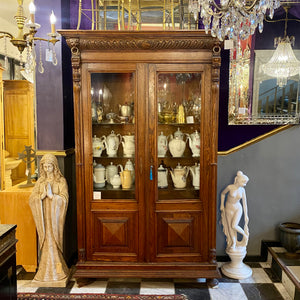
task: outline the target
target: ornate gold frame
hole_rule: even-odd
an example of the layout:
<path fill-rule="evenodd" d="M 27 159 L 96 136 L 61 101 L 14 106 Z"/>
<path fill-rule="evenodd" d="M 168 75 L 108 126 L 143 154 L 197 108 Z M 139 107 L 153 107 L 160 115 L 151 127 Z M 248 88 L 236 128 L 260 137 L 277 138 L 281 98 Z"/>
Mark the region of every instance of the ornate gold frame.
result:
<path fill-rule="evenodd" d="M 91 30 L 98 30 L 100 29 L 107 30 L 107 20 L 106 16 L 108 11 L 116 11 L 118 16 L 117 24 L 118 30 L 130 29 L 141 30 L 142 28 L 142 22 L 141 15 L 143 11 L 159 11 L 163 13 L 163 20 L 162 24 L 156 24 L 162 27 L 160 28 L 163 30 L 167 29 L 167 16 L 170 16 L 170 29 L 176 29 L 175 18 L 175 9 L 180 10 L 185 5 L 179 0 L 164 0 L 160 1 L 134 0 L 91 0 L 91 8 L 82 8 L 83 0 L 79 0 L 78 11 L 78 17 L 77 30 L 81 29 L 80 28 L 82 15 L 88 18 L 91 23 Z M 187 29 L 191 29 L 191 25 L 193 21 L 192 15 L 188 12 L 187 19 Z M 104 21 L 103 28 L 100 27 L 99 12 L 103 12 L 104 18 L 103 16 Z M 125 27 L 125 12 L 128 13 L 128 22 L 129 26 Z M 133 16 L 136 20 L 136 26 L 134 29 L 131 23 Z M 91 13 L 91 17 L 86 14 Z M 187 6 L 187 1 L 184 1 Z"/>

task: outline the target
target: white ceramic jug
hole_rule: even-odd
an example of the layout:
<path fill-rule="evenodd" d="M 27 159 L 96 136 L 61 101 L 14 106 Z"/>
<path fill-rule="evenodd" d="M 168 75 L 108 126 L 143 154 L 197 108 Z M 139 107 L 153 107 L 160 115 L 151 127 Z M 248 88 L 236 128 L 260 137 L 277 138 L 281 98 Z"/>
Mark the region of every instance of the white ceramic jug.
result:
<path fill-rule="evenodd" d="M 175 169 L 171 170 L 170 172 L 173 182 L 175 188 L 179 188 L 181 189 L 186 187 L 186 179 L 188 175 L 189 169 L 187 166 L 182 167 L 180 164 L 179 162 Z"/>
<path fill-rule="evenodd" d="M 182 157 L 183 154 L 185 150 L 186 146 L 186 142 L 181 139 L 177 136 L 176 138 L 172 138 L 172 136 L 170 141 L 169 142 L 169 146 L 168 144 L 169 150 L 170 152 L 173 157 Z"/>
<path fill-rule="evenodd" d="M 195 189 L 198 190 L 199 190 L 200 186 L 200 164 L 195 163 L 195 165 L 191 167 L 190 166 L 190 170 L 192 177 L 192 183 Z"/>
<path fill-rule="evenodd" d="M 123 171 L 123 169 L 122 165 L 114 165 L 113 162 L 110 162 L 110 166 L 109 164 L 106 168 L 106 179 L 109 184 L 111 184 L 111 180 L 114 176 L 114 175 L 118 174 L 118 169 L 120 166 L 120 170 Z"/>
<path fill-rule="evenodd" d="M 99 138 L 95 135 L 94 135 L 92 143 L 93 151 L 93 157 L 101 157 L 102 152 L 105 148 L 105 144 L 104 143 L 103 138 Z"/>
<path fill-rule="evenodd" d="M 121 135 L 119 134 L 116 135 L 112 129 L 111 134 L 110 133 L 107 137 L 105 136 L 101 137 L 103 138 L 106 149 L 107 154 L 109 157 L 113 157 L 117 156 L 117 152 L 121 141 Z"/>
<path fill-rule="evenodd" d="M 162 161 L 158 169 L 158 188 L 167 188 L 168 186 L 168 180 L 167 178 L 168 172 L 167 168 L 165 168 L 163 163 Z"/>
<path fill-rule="evenodd" d="M 115 174 L 110 180 L 111 183 L 114 189 L 116 189 L 120 187 L 121 183 L 121 179 L 119 174 Z"/>
<path fill-rule="evenodd" d="M 157 145 L 158 149 L 158 157 L 165 157 L 166 153 L 168 149 L 168 143 L 167 138 L 163 133 L 162 131 L 161 133 L 158 137 Z"/>
<path fill-rule="evenodd" d="M 187 138 L 189 142 L 189 146 L 193 154 L 191 155 L 194 157 L 199 157 L 200 155 L 200 136 L 197 130 L 195 132 L 189 135 L 186 136 L 188 136 Z"/>
<path fill-rule="evenodd" d="M 105 167 L 101 164 L 97 164 L 94 168 L 93 181 L 94 179 L 94 187 L 97 188 L 101 188 L 105 186 L 105 179 L 106 181 L 105 174 Z"/>
<path fill-rule="evenodd" d="M 124 135 L 123 137 L 122 135 L 122 139 L 123 153 L 124 157 L 133 157 L 135 153 L 135 136 L 133 135 Z"/>

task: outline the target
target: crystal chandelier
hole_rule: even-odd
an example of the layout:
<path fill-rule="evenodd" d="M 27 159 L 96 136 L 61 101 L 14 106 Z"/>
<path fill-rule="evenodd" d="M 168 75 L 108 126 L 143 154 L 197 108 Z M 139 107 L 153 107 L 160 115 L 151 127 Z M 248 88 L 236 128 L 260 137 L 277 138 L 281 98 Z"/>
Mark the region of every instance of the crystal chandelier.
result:
<path fill-rule="evenodd" d="M 55 49 L 55 45 L 59 40 L 57 39 L 58 35 L 55 29 L 56 18 L 53 12 L 50 17 L 51 28 L 51 32 L 48 34 L 49 38 L 47 39 L 34 36 L 41 25 L 35 22 L 35 12 L 36 8 L 33 1 L 30 3 L 29 8 L 30 15 L 29 19 L 24 15 L 23 0 L 17 0 L 18 4 L 17 12 L 15 18 L 17 25 L 18 29 L 18 33 L 15 38 L 11 33 L 4 31 L 0 31 L 0 39 L 3 38 L 5 39 L 4 52 L 5 50 L 4 68 L 7 63 L 7 50 L 6 39 L 8 38 L 13 45 L 18 48 L 20 55 L 20 62 L 22 63 L 23 59 L 22 54 L 24 53 L 24 49 L 26 49 L 26 54 L 25 63 L 21 73 L 25 78 L 32 82 L 36 66 L 36 61 L 35 42 L 39 41 L 40 53 L 39 61 L 38 66 L 38 71 L 43 74 L 44 70 L 41 54 L 41 42 L 44 41 L 48 42 L 52 49 L 48 49 L 48 61 L 51 61 L 53 65 L 57 65 L 57 61 Z M 28 31 L 24 33 L 24 27 L 28 29 Z"/>
<path fill-rule="evenodd" d="M 277 78 L 277 85 L 280 87 L 286 86 L 288 78 L 296 75 L 300 73 L 300 61 L 297 60 L 291 46 L 294 42 L 293 36 L 291 39 L 288 36 L 282 39 L 279 38 L 278 45 L 273 55 L 270 60 L 266 64 L 262 65 L 263 72 L 269 76 Z"/>
<path fill-rule="evenodd" d="M 255 32 L 257 25 L 261 33 L 263 30 L 263 25 L 264 15 L 268 12 L 271 19 L 273 18 L 274 10 L 280 6 L 280 0 L 221 0 L 217 2 L 214 0 L 189 0 L 189 12 L 194 14 L 195 20 L 197 20 L 199 12 L 203 23 L 206 33 L 211 29 L 211 35 L 222 41 L 227 37 L 230 39 L 235 40 L 241 39 L 242 40 L 246 39 Z"/>
<path fill-rule="evenodd" d="M 292 44 L 293 46 L 296 38 L 287 36 L 287 30 L 288 12 L 289 6 L 284 7 L 286 14 L 285 23 L 284 38 L 278 37 L 274 39 L 274 47 L 277 47 L 272 57 L 267 63 L 262 65 L 262 69 L 264 73 L 271 77 L 277 78 L 277 85 L 280 87 L 286 86 L 288 78 L 294 76 L 298 74 L 300 75 L 300 61 L 296 57 L 292 49 Z"/>

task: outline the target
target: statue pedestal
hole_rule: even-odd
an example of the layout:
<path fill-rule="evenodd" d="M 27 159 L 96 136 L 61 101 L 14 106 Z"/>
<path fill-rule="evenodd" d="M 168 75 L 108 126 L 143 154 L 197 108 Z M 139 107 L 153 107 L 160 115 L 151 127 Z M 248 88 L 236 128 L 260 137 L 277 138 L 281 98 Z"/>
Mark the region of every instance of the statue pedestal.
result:
<path fill-rule="evenodd" d="M 225 263 L 221 268 L 223 274 L 231 278 L 238 279 L 245 279 L 251 276 L 252 274 L 252 270 L 250 267 L 243 263 L 243 260 L 246 255 L 246 247 L 237 247 L 234 249 L 230 249 L 226 250 L 226 252 L 229 256 L 231 260 L 231 262 Z"/>
<path fill-rule="evenodd" d="M 70 273 L 69 276 L 61 280 L 51 281 L 40 281 L 33 279 L 30 286 L 37 287 L 66 287 L 68 285 L 69 281 L 70 277 L 69 279 Z"/>

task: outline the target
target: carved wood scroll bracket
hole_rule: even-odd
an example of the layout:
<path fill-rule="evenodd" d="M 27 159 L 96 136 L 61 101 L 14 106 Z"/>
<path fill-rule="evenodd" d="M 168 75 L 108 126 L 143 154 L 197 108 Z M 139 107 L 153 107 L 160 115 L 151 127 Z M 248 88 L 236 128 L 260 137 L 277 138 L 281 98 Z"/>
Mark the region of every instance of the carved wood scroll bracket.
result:
<path fill-rule="evenodd" d="M 71 39 L 67 39 L 67 43 L 71 50 L 71 54 L 72 54 L 71 60 L 73 72 L 73 81 L 74 85 L 80 88 L 81 74 L 81 52 L 79 48 L 79 38 L 69 38 Z"/>
<path fill-rule="evenodd" d="M 220 43 L 215 43 L 212 50 L 213 50 L 212 63 L 212 81 L 216 83 L 219 82 L 220 69 L 221 63 L 221 47 Z"/>

